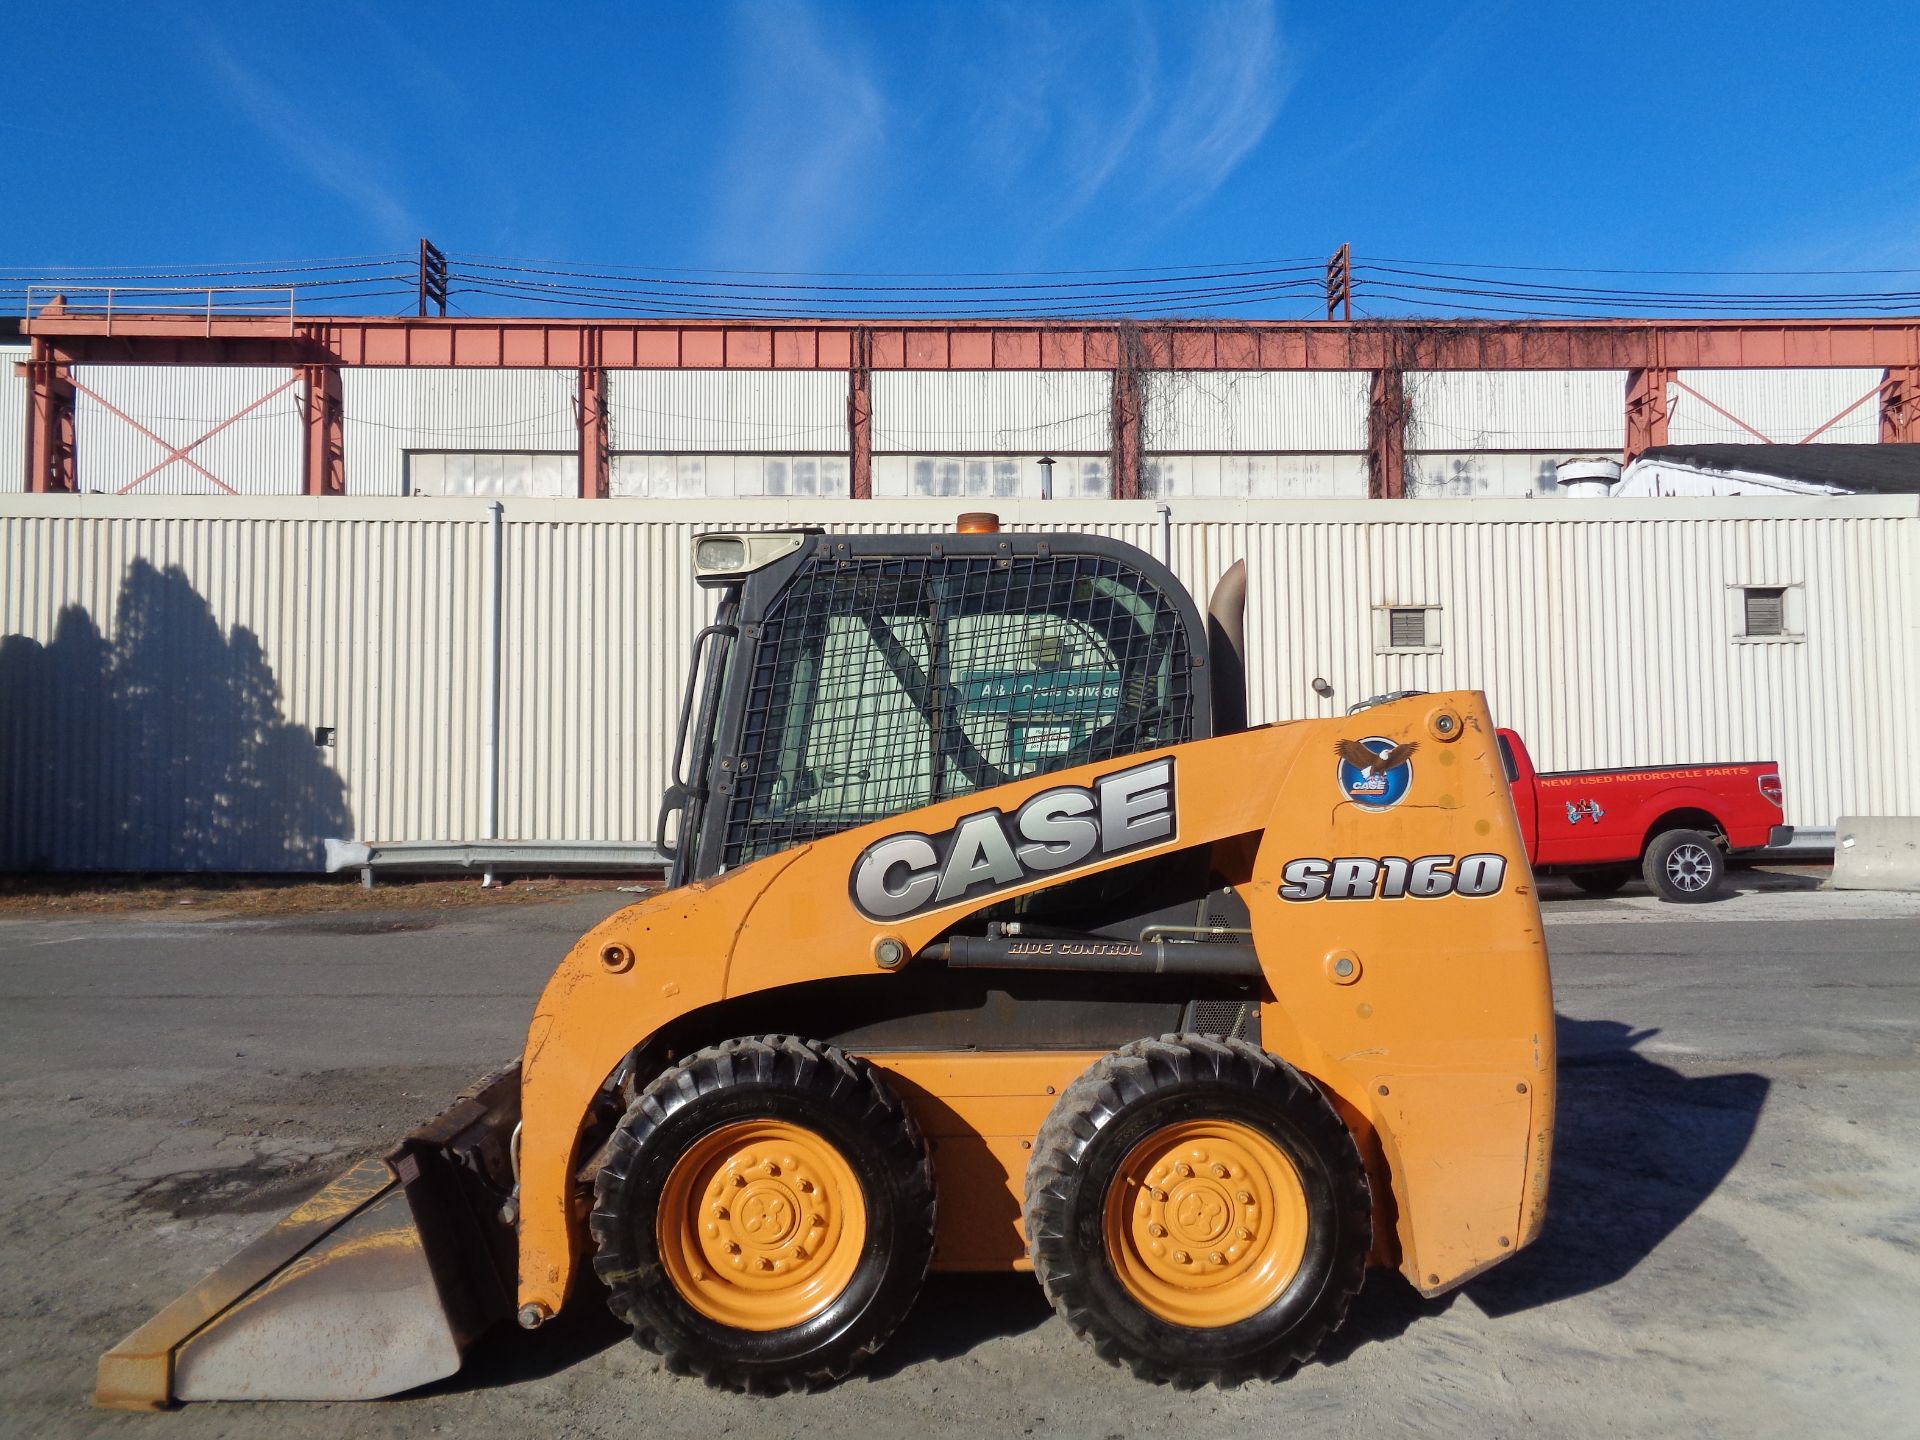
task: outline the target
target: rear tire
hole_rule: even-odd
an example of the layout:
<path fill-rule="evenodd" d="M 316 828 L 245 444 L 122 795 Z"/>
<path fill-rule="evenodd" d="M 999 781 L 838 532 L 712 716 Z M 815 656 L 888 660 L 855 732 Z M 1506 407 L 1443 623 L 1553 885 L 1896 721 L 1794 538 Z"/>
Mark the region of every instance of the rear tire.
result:
<path fill-rule="evenodd" d="M 1663 832 L 1649 845 L 1643 860 L 1643 874 L 1647 884 L 1665 900 L 1675 903 L 1702 903 L 1715 899 L 1724 887 L 1727 869 L 1725 852 L 1716 837 L 1704 832 L 1683 829 Z"/>
<path fill-rule="evenodd" d="M 1585 892 L 1596 895 L 1605 895 L 1617 892 L 1634 875 L 1635 867 L 1630 864 L 1601 867 L 1571 871 L 1568 876 L 1576 886 Z"/>
<path fill-rule="evenodd" d="M 929 1149 L 905 1106 L 870 1065 L 832 1046 L 785 1035 L 729 1040 L 679 1061 L 646 1087 L 616 1127 L 596 1178 L 591 1228 L 598 1250 L 594 1269 L 609 1287 L 609 1306 L 672 1373 L 699 1376 L 717 1388 L 764 1394 L 809 1389 L 840 1380 L 875 1352 L 895 1330 L 920 1292 L 934 1248 L 935 1191 Z"/>
<path fill-rule="evenodd" d="M 1096 1063 L 1064 1093 L 1036 1140 L 1028 1174 L 1025 1222 L 1036 1274 L 1059 1315 L 1106 1360 L 1146 1380 L 1187 1388 L 1285 1379 L 1337 1328 L 1362 1281 L 1372 1233 L 1369 1181 L 1352 1136 L 1322 1093 L 1295 1069 L 1246 1042 L 1179 1035 L 1133 1042 Z"/>

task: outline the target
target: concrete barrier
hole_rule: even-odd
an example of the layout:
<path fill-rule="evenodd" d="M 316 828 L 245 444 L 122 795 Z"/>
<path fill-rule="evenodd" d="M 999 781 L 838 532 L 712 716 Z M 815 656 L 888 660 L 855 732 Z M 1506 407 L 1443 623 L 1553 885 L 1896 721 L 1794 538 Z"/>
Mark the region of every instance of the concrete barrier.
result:
<path fill-rule="evenodd" d="M 1830 888 L 1893 891 L 1920 891 L 1920 817 L 1843 817 L 1838 821 Z"/>

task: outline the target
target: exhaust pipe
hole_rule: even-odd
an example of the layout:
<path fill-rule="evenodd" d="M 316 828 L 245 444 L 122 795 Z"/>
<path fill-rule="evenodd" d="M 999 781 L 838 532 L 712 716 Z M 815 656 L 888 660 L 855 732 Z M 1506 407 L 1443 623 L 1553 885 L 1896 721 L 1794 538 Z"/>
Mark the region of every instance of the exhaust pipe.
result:
<path fill-rule="evenodd" d="M 1247 568 L 1244 560 L 1235 561 L 1220 578 L 1209 601 L 1207 623 L 1214 735 L 1228 735 L 1246 730 L 1248 723 L 1244 631 L 1247 590 Z"/>

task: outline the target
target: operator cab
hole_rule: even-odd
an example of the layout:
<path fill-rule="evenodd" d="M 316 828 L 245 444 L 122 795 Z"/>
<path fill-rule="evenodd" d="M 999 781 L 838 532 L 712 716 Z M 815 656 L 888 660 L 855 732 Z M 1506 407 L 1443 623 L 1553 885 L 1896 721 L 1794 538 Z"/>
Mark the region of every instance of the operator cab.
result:
<path fill-rule="evenodd" d="M 673 860 L 673 884 L 705 878 L 771 853 L 920 806 L 1027 777 L 1211 736 L 1216 731 L 1214 699 L 1202 673 L 1208 650 L 1206 625 L 1181 583 L 1155 559 L 1124 543 L 1093 535 L 999 533 L 990 516 L 967 516 L 961 532 L 935 535 L 837 535 L 797 530 L 699 536 L 694 548 L 696 579 L 721 592 L 715 620 L 696 639 L 670 788 L 661 808 L 660 844 Z"/>

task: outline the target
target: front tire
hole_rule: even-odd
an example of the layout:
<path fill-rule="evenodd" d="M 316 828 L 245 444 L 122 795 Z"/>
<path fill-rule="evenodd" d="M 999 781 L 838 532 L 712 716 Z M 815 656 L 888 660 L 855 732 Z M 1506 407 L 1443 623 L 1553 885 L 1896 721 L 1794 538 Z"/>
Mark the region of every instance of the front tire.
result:
<path fill-rule="evenodd" d="M 1246 1042 L 1180 1035 L 1133 1042 L 1098 1062 L 1063 1094 L 1037 1139 L 1028 1174 L 1025 1220 L 1035 1272 L 1059 1315 L 1107 1361 L 1147 1380 L 1186 1388 L 1285 1379 L 1337 1328 L 1362 1281 L 1371 1239 L 1371 1197 L 1364 1166 L 1348 1129 L 1319 1090 L 1298 1071 Z"/>
<path fill-rule="evenodd" d="M 1703 832 L 1683 829 L 1663 832 L 1649 845 L 1643 860 L 1643 874 L 1647 884 L 1665 900 L 1675 903 L 1702 903 L 1715 899 L 1724 887 L 1727 869 L 1725 853 L 1717 837 Z"/>
<path fill-rule="evenodd" d="M 764 1394 L 815 1388 L 844 1377 L 884 1344 L 911 1307 L 929 1268 L 934 1239 L 935 1192 L 929 1149 L 907 1109 L 870 1065 L 832 1046 L 784 1035 L 731 1040 L 688 1056 L 649 1084 L 616 1127 L 596 1179 L 591 1228 L 597 1247 L 595 1270 L 610 1289 L 609 1306 L 672 1373 L 696 1375 L 719 1388 Z"/>

